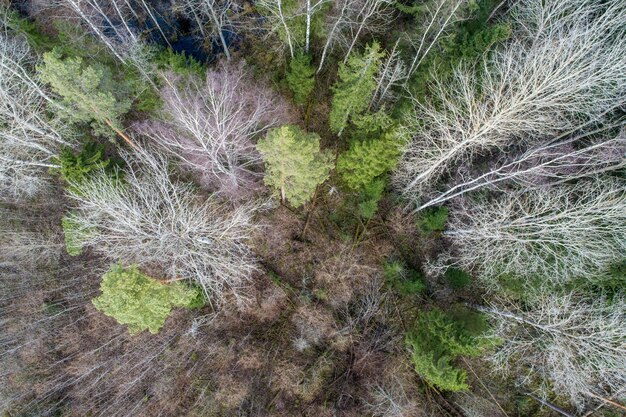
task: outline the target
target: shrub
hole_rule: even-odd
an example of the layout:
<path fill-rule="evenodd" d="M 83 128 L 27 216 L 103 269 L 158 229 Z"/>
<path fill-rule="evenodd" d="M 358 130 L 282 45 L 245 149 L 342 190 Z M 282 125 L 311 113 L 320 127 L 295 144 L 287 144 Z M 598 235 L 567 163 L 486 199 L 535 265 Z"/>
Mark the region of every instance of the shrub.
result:
<path fill-rule="evenodd" d="M 71 186 L 80 184 L 96 171 L 101 170 L 112 173 L 116 165 L 112 160 L 104 158 L 104 145 L 93 142 L 87 142 L 82 149 L 77 155 L 73 150 L 69 148 L 64 149 L 56 159 L 56 162 L 61 166 L 59 171 L 63 179 Z"/>
<path fill-rule="evenodd" d="M 419 272 L 407 267 L 402 261 L 391 261 L 384 264 L 383 268 L 387 284 L 402 295 L 413 295 L 422 293 L 427 288 Z"/>
<path fill-rule="evenodd" d="M 418 225 L 421 231 L 426 233 L 430 233 L 438 231 L 442 231 L 445 229 L 445 225 L 448 218 L 448 207 L 443 206 L 425 209 L 422 213 L 421 211 L 418 221 Z"/>
<path fill-rule="evenodd" d="M 467 376 L 465 371 L 455 366 L 454 362 L 459 355 L 476 356 L 480 354 L 483 347 L 472 328 L 466 323 L 458 320 L 438 309 L 434 309 L 420 314 L 415 323 L 413 330 L 406 335 L 405 341 L 411 352 L 411 358 L 417 373 L 429 384 L 442 390 L 457 391 L 465 390 L 469 387 L 466 382 Z"/>
<path fill-rule="evenodd" d="M 470 274 L 463 270 L 458 268 L 453 267 L 449 267 L 445 272 L 445 276 L 449 283 L 453 288 L 458 289 L 462 288 L 469 284 L 472 278 Z"/>
<path fill-rule="evenodd" d="M 383 194 L 385 187 L 385 180 L 377 180 L 366 185 L 361 191 L 359 195 L 358 210 L 359 216 L 367 220 L 371 219 L 375 215 L 378 208 L 378 204 Z"/>
<path fill-rule="evenodd" d="M 174 307 L 197 308 L 204 306 L 203 294 L 199 288 L 191 287 L 180 281 L 168 284 L 164 284 L 140 272 L 136 265 L 126 269 L 119 265 L 115 265 L 103 276 L 100 288 L 102 294 L 91 301 L 95 307 L 106 315 L 114 318 L 118 323 L 128 325 L 128 329 L 131 334 L 136 334 L 147 329 L 153 334 L 157 334 Z"/>
<path fill-rule="evenodd" d="M 83 250 L 82 240 L 80 237 L 79 225 L 74 221 L 72 215 L 64 216 L 62 220 L 62 227 L 64 234 L 64 240 L 67 253 L 71 256 L 77 256 L 81 254 Z"/>
<path fill-rule="evenodd" d="M 160 48 L 153 57 L 153 61 L 159 69 L 173 71 L 174 73 L 186 76 L 190 75 L 203 76 L 206 71 L 206 67 L 192 56 L 186 55 L 184 51 L 180 53 L 175 52 L 172 48 Z"/>

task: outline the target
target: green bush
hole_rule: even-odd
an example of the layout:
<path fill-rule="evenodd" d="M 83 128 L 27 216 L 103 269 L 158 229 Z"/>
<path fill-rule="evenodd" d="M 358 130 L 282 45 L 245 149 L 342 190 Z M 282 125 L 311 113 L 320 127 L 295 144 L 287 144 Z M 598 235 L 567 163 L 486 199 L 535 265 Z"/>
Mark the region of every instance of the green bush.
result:
<path fill-rule="evenodd" d="M 197 61 L 194 57 L 186 55 L 185 52 L 179 53 L 170 48 L 161 48 L 156 51 L 153 58 L 153 62 L 159 69 L 172 71 L 175 73 L 186 76 L 189 75 L 203 76 L 206 72 L 206 67 L 201 62 Z"/>
<path fill-rule="evenodd" d="M 440 231 L 444 231 L 448 216 L 448 208 L 444 206 L 428 208 L 422 211 L 419 216 L 418 221 L 418 226 L 422 232 L 429 233 Z"/>
<path fill-rule="evenodd" d="M 140 272 L 136 265 L 126 269 L 119 265 L 115 265 L 103 276 L 100 288 L 102 294 L 92 300 L 93 305 L 106 315 L 112 317 L 121 324 L 127 325 L 130 333 L 135 334 L 147 330 L 154 334 L 158 333 L 174 307 L 197 308 L 204 306 L 203 296 L 200 289 L 179 281 L 168 284 L 164 284 Z"/>
<path fill-rule="evenodd" d="M 452 288 L 459 289 L 464 287 L 470 283 L 472 278 L 470 274 L 463 270 L 453 267 L 449 267 L 444 274 L 450 285 Z"/>
<path fill-rule="evenodd" d="M 66 148 L 61 151 L 60 155 L 55 158 L 55 162 L 60 165 L 59 171 L 63 179 L 71 186 L 80 184 L 96 171 L 103 170 L 109 173 L 113 174 L 117 172 L 115 168 L 120 163 L 104 157 L 105 146 L 94 142 L 87 142 L 82 149 L 77 155 L 72 149 Z"/>
<path fill-rule="evenodd" d="M 384 180 L 377 180 L 363 187 L 359 195 L 358 208 L 358 213 L 360 217 L 367 220 L 371 219 L 376 213 L 378 208 L 378 204 L 383 194 L 386 185 Z"/>
<path fill-rule="evenodd" d="M 434 309 L 420 314 L 415 323 L 412 330 L 407 334 L 405 339 L 407 346 L 411 352 L 411 358 L 417 373 L 428 383 L 442 390 L 459 391 L 469 388 L 466 381 L 467 376 L 465 371 L 455 366 L 454 361 L 460 356 L 476 356 L 480 354 L 484 346 L 477 337 L 476 333 L 463 321 L 456 320 L 450 315 L 438 309 Z"/>
<path fill-rule="evenodd" d="M 73 219 L 72 214 L 65 216 L 62 220 L 62 227 L 64 234 L 64 240 L 67 253 L 71 256 L 77 256 L 81 254 L 83 250 L 83 246 L 78 225 Z"/>
<path fill-rule="evenodd" d="M 406 266 L 405 263 L 396 260 L 385 263 L 383 266 L 385 278 L 388 286 L 392 288 L 399 293 L 403 295 L 414 295 L 419 294 L 426 290 L 426 286 L 420 273 Z"/>

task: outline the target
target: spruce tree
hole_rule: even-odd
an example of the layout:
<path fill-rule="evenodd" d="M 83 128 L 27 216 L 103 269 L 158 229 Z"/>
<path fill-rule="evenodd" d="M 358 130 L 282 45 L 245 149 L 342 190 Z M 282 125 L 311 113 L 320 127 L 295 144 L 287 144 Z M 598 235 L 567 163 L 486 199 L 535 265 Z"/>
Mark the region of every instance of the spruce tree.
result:
<path fill-rule="evenodd" d="M 294 125 L 287 125 L 270 130 L 265 138 L 259 140 L 257 147 L 266 164 L 266 174 L 264 180 L 267 185 L 275 189 L 279 194 L 282 201 L 288 200 L 293 207 L 298 207 L 310 200 L 317 186 L 328 178 L 333 165 L 333 155 L 329 150 L 320 151 L 320 137 L 315 133 L 308 133 Z"/>
<path fill-rule="evenodd" d="M 339 80 L 333 88 L 334 93 L 329 122 L 331 130 L 340 136 L 351 117 L 364 112 L 369 106 L 376 84 L 375 77 L 381 65 L 381 60 L 384 55 L 380 50 L 380 46 L 376 41 L 367 46 L 365 52 L 360 54 L 352 54 L 346 64 L 340 64 L 338 76 Z"/>
<path fill-rule="evenodd" d="M 294 102 L 300 105 L 304 105 L 309 97 L 315 86 L 315 70 L 311 63 L 311 59 L 310 55 L 300 54 L 294 57 L 290 62 L 290 66 L 286 78 L 288 85 L 294 96 Z"/>

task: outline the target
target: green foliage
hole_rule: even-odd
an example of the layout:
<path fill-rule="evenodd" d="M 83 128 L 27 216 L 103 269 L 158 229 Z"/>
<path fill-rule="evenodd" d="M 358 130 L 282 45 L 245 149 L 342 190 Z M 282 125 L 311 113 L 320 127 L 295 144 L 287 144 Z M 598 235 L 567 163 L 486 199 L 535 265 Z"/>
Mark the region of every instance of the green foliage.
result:
<path fill-rule="evenodd" d="M 464 287 L 470 283 L 472 278 L 470 274 L 463 270 L 453 267 L 449 267 L 444 274 L 450 285 L 455 289 L 459 289 Z"/>
<path fill-rule="evenodd" d="M 418 226 L 422 232 L 429 233 L 439 231 L 444 231 L 448 216 L 448 208 L 444 206 L 437 207 L 428 208 L 422 211 L 419 216 L 418 221 Z"/>
<path fill-rule="evenodd" d="M 400 151 L 399 142 L 397 136 L 393 131 L 382 135 L 380 138 L 362 141 L 356 140 L 351 141 L 350 145 L 348 150 L 340 155 L 337 162 L 337 172 L 341 177 L 342 181 L 351 189 L 356 190 L 361 189 L 371 183 L 376 179 L 394 168 L 400 155 Z"/>
<path fill-rule="evenodd" d="M 311 58 L 309 55 L 299 54 L 290 61 L 289 69 L 286 76 L 287 83 L 294 96 L 294 102 L 300 105 L 304 105 L 307 101 L 315 86 L 315 70 L 311 63 Z"/>
<path fill-rule="evenodd" d="M 77 155 L 71 148 L 66 148 L 62 150 L 59 156 L 55 158 L 55 162 L 61 166 L 59 170 L 62 178 L 69 184 L 78 185 L 88 178 L 93 172 L 102 170 L 116 176 L 118 171 L 114 168 L 119 165 L 110 159 L 105 158 L 104 153 L 105 149 L 104 145 L 91 141 L 86 143 L 81 151 Z"/>
<path fill-rule="evenodd" d="M 266 163 L 266 174 L 264 180 L 266 184 L 277 191 L 283 201 L 288 200 L 294 207 L 298 207 L 310 200 L 317 186 L 328 178 L 333 165 L 333 155 L 329 150 L 320 151 L 320 140 L 319 135 L 312 133 L 307 133 L 297 126 L 293 125 L 287 125 L 269 131 L 265 138 L 258 141 L 257 148 Z"/>
<path fill-rule="evenodd" d="M 394 261 L 386 262 L 383 266 L 385 278 L 388 285 L 402 295 L 408 296 L 420 294 L 426 290 L 426 285 L 423 280 L 422 276 L 419 272 L 408 267 L 402 261 Z"/>
<path fill-rule="evenodd" d="M 379 201 L 381 200 L 385 188 L 386 182 L 383 180 L 376 180 L 363 186 L 359 195 L 358 208 L 358 212 L 359 216 L 367 220 L 373 218 L 377 210 Z"/>
<path fill-rule="evenodd" d="M 158 332 L 174 307 L 198 308 L 204 305 L 203 297 L 200 289 L 189 286 L 185 283 L 179 281 L 166 285 L 140 272 L 136 266 L 132 266 L 126 269 L 119 265 L 115 265 L 103 276 L 100 288 L 102 294 L 92 300 L 93 305 L 106 315 L 112 317 L 121 324 L 128 325 L 128 329 L 131 334 L 136 334 L 142 331 L 147 330 L 154 335 Z"/>
<path fill-rule="evenodd" d="M 53 38 L 42 33 L 37 25 L 31 20 L 21 17 L 17 11 L 8 9 L 4 17 L 6 26 L 15 32 L 24 35 L 28 43 L 28 44 L 38 51 L 43 51 L 52 49 L 55 46 L 56 42 Z M 5 13 L 4 9 L 1 13 Z"/>
<path fill-rule="evenodd" d="M 71 256 L 77 256 L 81 254 L 83 250 L 83 246 L 81 237 L 81 233 L 78 225 L 73 219 L 72 214 L 64 216 L 61 223 L 64 234 L 64 240 L 67 253 Z"/>
<path fill-rule="evenodd" d="M 457 391 L 465 390 L 469 387 L 466 382 L 467 376 L 465 371 L 455 366 L 454 362 L 458 356 L 478 356 L 485 345 L 478 338 L 475 330 L 482 330 L 482 326 L 475 329 L 468 325 L 472 320 L 462 321 L 458 320 L 438 309 L 434 309 L 420 314 L 415 323 L 412 330 L 406 336 L 405 341 L 412 354 L 412 359 L 416 372 L 430 384 L 442 390 Z"/>
<path fill-rule="evenodd" d="M 195 75 L 200 77 L 206 75 L 206 67 L 192 56 L 185 55 L 185 52 L 179 53 L 170 48 L 161 48 L 156 51 L 153 58 L 153 62 L 157 67 L 158 69 L 174 71 L 173 72 L 184 76 Z"/>
<path fill-rule="evenodd" d="M 127 91 L 124 86 L 114 82 L 111 70 L 106 66 L 100 64 L 86 65 L 82 57 L 64 58 L 57 49 L 44 54 L 44 62 L 38 69 L 43 80 L 52 86 L 55 92 L 62 97 L 63 113 L 68 120 L 75 123 L 81 123 L 92 122 L 92 127 L 96 132 L 109 136 L 113 135 L 111 129 L 120 129 L 120 118 L 130 109 L 131 103 L 127 96 Z"/>
<path fill-rule="evenodd" d="M 339 79 L 333 89 L 333 98 L 329 122 L 331 131 L 340 135 L 351 118 L 356 116 L 367 110 L 376 86 L 375 76 L 379 70 L 384 53 L 380 51 L 380 46 L 376 41 L 367 46 L 364 53 L 356 53 L 351 55 L 346 64 L 340 63 L 338 75 Z"/>

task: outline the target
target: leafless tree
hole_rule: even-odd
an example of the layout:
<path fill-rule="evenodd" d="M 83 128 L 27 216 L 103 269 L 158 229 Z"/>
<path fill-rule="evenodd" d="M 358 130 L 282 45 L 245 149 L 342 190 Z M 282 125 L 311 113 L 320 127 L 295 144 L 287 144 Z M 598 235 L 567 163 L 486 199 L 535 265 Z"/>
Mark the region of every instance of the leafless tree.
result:
<path fill-rule="evenodd" d="M 381 67 L 376 77 L 376 88 L 372 96 L 372 100 L 370 104 L 370 108 L 378 109 L 383 105 L 385 101 L 391 101 L 394 97 L 394 93 L 393 88 L 399 86 L 407 77 L 407 72 L 406 67 L 400 56 L 398 49 L 399 40 L 398 40 L 381 65 Z"/>
<path fill-rule="evenodd" d="M 393 20 L 394 16 L 393 8 L 391 7 L 393 3 L 389 0 L 361 0 L 352 4 L 352 9 L 349 18 L 349 30 L 348 39 L 350 39 L 348 48 L 344 58 L 343 63 L 347 63 L 349 57 L 356 43 L 365 32 L 372 33 L 383 33 L 388 27 L 389 23 Z"/>
<path fill-rule="evenodd" d="M 207 38 L 217 36 L 219 39 L 227 59 L 230 59 L 230 54 L 227 42 L 224 36 L 224 31 L 232 27 L 232 23 L 229 16 L 234 6 L 232 0 L 226 0 L 219 2 L 216 0 L 180 0 L 180 6 L 184 13 L 195 21 L 203 38 Z M 210 32 L 206 30 L 209 28 Z"/>
<path fill-rule="evenodd" d="M 556 394 L 567 396 L 580 410 L 591 397 L 608 397 L 622 389 L 626 384 L 626 325 L 626 300 L 623 294 L 613 296 L 611 300 L 601 297 L 587 298 L 574 293 L 556 294 L 539 290 L 539 295 L 525 308 L 515 305 L 496 305 L 475 307 L 486 314 L 494 321 L 493 335 L 502 341 L 491 359 L 497 371 L 508 373 L 514 369 L 523 373 L 522 385 L 538 377 L 544 382 L 541 394 L 546 395 L 549 385 Z"/>
<path fill-rule="evenodd" d="M 484 70 L 478 76 L 472 69 L 463 66 L 456 69 L 452 84 L 435 79 L 432 102 L 422 103 L 416 101 L 416 111 L 406 119 L 410 139 L 395 175 L 395 184 L 410 201 L 419 202 L 420 196 L 430 188 L 455 165 L 471 161 L 479 153 L 515 144 L 524 146 L 573 130 L 623 104 L 623 89 L 626 73 L 622 70 L 626 64 L 626 42 L 622 26 L 618 23 L 626 10 L 623 2 L 615 0 L 600 4 L 580 0 L 552 1 L 526 0 L 518 3 L 511 15 L 514 19 L 514 38 L 507 46 L 483 62 Z"/>
<path fill-rule="evenodd" d="M 320 72 L 323 67 L 328 54 L 337 47 L 345 48 L 344 62 L 347 62 L 349 56 L 361 36 L 366 33 L 381 33 L 385 31 L 395 16 L 389 0 L 338 0 L 328 14 L 326 25 L 329 29 L 322 49 L 322 53 L 317 71 Z"/>
<path fill-rule="evenodd" d="M 102 172 L 87 181 L 72 185 L 70 196 L 76 201 L 76 210 L 71 217 L 76 226 L 78 241 L 111 258 L 126 263 L 161 269 L 170 280 L 190 279 L 202 286 L 210 300 L 222 301 L 227 291 L 238 297 L 243 296 L 242 290 L 255 267 L 255 261 L 246 243 L 256 228 L 253 218 L 255 210 L 254 204 L 240 205 L 234 208 L 220 203 L 213 197 L 202 199 L 197 196 L 190 185 L 171 180 L 167 159 L 142 152 L 134 156 L 123 154 L 128 166 L 122 181 Z"/>
<path fill-rule="evenodd" d="M 626 250 L 626 189 L 622 180 L 610 178 L 594 178 L 579 182 L 575 185 L 563 185 L 547 189 L 537 189 L 530 191 L 510 191 L 496 199 L 459 207 L 451 211 L 446 234 L 454 243 L 459 264 L 465 267 L 478 266 L 487 280 L 503 273 L 511 273 L 521 277 L 540 276 L 557 282 L 577 277 L 592 277 L 604 271 L 609 265 L 622 257 Z"/>
<path fill-rule="evenodd" d="M 161 93 L 165 104 L 161 121 L 150 121 L 139 124 L 136 129 L 180 160 L 184 167 L 199 175 L 202 181 L 215 191 L 234 197 L 252 190 L 259 176 L 260 157 L 255 148 L 254 139 L 271 127 L 285 121 L 289 114 L 288 106 L 268 87 L 252 79 L 242 65 L 223 65 L 208 72 L 205 82 L 199 83 L 195 78 L 177 79 L 171 74 L 165 77 L 168 81 Z"/>
<path fill-rule="evenodd" d="M 169 40 L 159 22 L 158 16 L 145 0 L 139 0 L 135 2 L 127 0 L 53 0 L 51 4 L 65 7 L 72 11 L 82 22 L 90 33 L 99 39 L 102 43 L 120 62 L 133 64 L 144 73 L 145 69 L 142 62 L 136 62 L 145 51 L 141 51 L 144 47 L 139 35 L 140 30 L 134 27 L 129 23 L 131 19 L 139 20 L 145 18 L 150 20 L 161 36 L 166 44 L 171 47 Z"/>
<path fill-rule="evenodd" d="M 73 145 L 68 129 L 56 118 L 50 115 L 48 106 L 50 98 L 42 83 L 38 80 L 34 70 L 37 60 L 24 39 L 12 36 L 6 28 L 0 35 L 0 186 L 4 191 L 13 195 L 34 195 L 44 187 L 49 168 L 57 167 L 54 157 L 58 154 L 60 148 Z"/>
<path fill-rule="evenodd" d="M 426 18 L 422 25 L 423 29 L 417 39 L 409 39 L 415 50 L 413 57 L 407 71 L 406 81 L 412 76 L 419 67 L 422 61 L 437 44 L 438 42 L 457 21 L 462 18 L 462 12 L 467 0 L 435 0 L 424 5 Z"/>
<path fill-rule="evenodd" d="M 496 158 L 485 172 L 476 173 L 474 169 L 458 169 L 447 189 L 425 193 L 415 211 L 419 211 L 435 205 L 440 205 L 474 191 L 487 188 L 496 189 L 504 184 L 516 183 L 528 188 L 545 187 L 624 168 L 626 164 L 626 130 L 622 127 L 617 133 L 613 132 L 616 126 L 623 125 L 624 121 L 619 121 L 615 124 L 610 124 L 594 130 L 585 130 L 579 134 L 566 134 L 538 143 L 522 153 L 505 152 L 503 156 Z"/>

